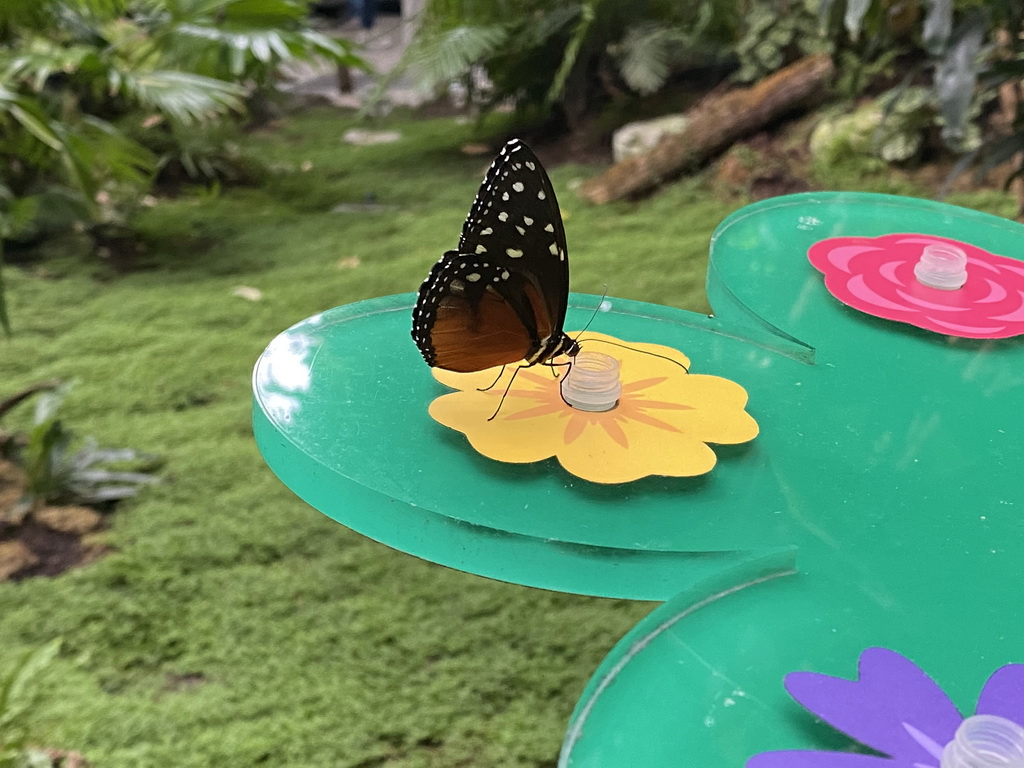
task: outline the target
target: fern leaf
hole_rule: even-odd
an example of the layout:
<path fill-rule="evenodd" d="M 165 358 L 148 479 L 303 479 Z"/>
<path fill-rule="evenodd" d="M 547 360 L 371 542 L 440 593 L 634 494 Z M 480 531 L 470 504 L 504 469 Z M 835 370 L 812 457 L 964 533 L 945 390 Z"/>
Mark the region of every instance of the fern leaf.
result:
<path fill-rule="evenodd" d="M 419 69 L 424 82 L 432 87 L 467 75 L 475 64 L 501 47 L 507 39 L 508 34 L 504 27 L 498 26 L 481 27 L 459 26 L 445 32 L 427 36 L 417 41 L 408 51 L 408 64 Z"/>
<path fill-rule="evenodd" d="M 217 79 L 170 70 L 154 70 L 146 72 L 122 72 L 117 75 L 116 90 L 121 90 L 141 104 L 157 110 L 182 123 L 194 123 L 203 122 L 231 111 L 240 111 L 246 90 L 240 86 Z"/>
<path fill-rule="evenodd" d="M 661 88 L 669 78 L 675 48 L 678 42 L 678 36 L 670 29 L 664 27 L 644 24 L 633 27 L 627 32 L 620 45 L 619 71 L 628 86 L 640 94 L 650 94 Z"/>

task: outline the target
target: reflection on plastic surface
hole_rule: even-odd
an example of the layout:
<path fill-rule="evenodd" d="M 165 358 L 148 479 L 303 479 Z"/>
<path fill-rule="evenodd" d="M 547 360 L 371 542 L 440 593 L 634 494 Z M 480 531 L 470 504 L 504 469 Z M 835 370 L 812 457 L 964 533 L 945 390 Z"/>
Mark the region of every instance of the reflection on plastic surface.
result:
<path fill-rule="evenodd" d="M 292 331 L 275 338 L 264 352 L 254 371 L 254 390 L 263 407 L 271 418 L 286 422 L 291 420 L 302 405 L 299 395 L 308 391 L 311 383 L 310 356 L 313 344 L 311 337 L 300 331 Z M 305 322 L 314 324 L 319 321 L 319 315 Z"/>

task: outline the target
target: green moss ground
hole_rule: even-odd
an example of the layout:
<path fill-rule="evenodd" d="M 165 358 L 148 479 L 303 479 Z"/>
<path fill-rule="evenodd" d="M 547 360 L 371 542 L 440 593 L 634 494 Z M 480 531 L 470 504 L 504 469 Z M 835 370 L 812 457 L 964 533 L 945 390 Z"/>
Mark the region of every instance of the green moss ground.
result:
<path fill-rule="evenodd" d="M 264 187 L 187 195 L 147 210 L 140 223 L 148 248 L 139 271 L 117 276 L 99 261 L 52 260 L 36 267 L 7 269 L 15 337 L 0 344 L 0 393 L 52 376 L 78 379 L 64 414 L 78 434 L 163 455 L 166 482 L 120 508 L 104 537 L 114 554 L 57 578 L 0 585 L 0 671 L 24 650 L 61 635 L 65 642 L 60 659 L 43 677 L 33 725 L 37 742 L 82 751 L 98 767 L 327 766 L 334 768 L 553 767 L 568 716 L 587 678 L 604 654 L 651 606 L 555 594 L 487 581 L 398 554 L 326 519 L 290 494 L 263 465 L 251 438 L 249 376 L 257 355 L 278 331 L 327 307 L 384 294 L 413 291 L 441 252 L 453 245 L 488 159 L 464 157 L 458 147 L 474 135 L 450 120 L 390 122 L 405 134 L 401 143 L 360 149 L 340 142 L 347 122 L 334 113 L 314 111 L 250 139 L 254 149 L 279 169 Z M 707 244 L 715 224 L 742 203 L 716 199 L 701 179 L 679 182 L 644 202 L 593 208 L 578 201 L 568 188 L 592 170 L 564 165 L 551 172 L 562 203 L 573 261 L 573 290 L 638 298 L 702 311 Z M 337 202 L 361 202 L 369 192 L 392 210 L 374 214 L 331 213 Z M 1007 198 L 989 193 L 956 201 L 1009 214 Z M 239 284 L 259 288 L 264 299 L 251 303 L 230 293 Z M 356 269 L 338 264 L 358 255 Z"/>

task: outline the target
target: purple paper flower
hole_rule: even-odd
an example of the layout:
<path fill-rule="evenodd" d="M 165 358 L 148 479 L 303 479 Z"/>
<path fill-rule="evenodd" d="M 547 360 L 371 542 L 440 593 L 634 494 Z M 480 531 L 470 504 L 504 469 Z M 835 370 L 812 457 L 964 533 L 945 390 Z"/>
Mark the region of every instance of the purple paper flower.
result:
<path fill-rule="evenodd" d="M 778 751 L 759 754 L 747 761 L 746 768 L 938 768 L 944 748 L 953 738 L 964 719 L 942 689 L 915 664 L 896 652 L 881 648 L 868 648 L 860 656 L 858 680 L 852 681 L 812 672 L 794 672 L 786 676 L 785 687 L 794 699 L 818 717 L 866 746 L 887 756 L 819 751 Z M 1024 727 L 1024 664 L 1009 664 L 995 671 L 987 681 L 979 697 L 976 714 L 1002 717 Z"/>

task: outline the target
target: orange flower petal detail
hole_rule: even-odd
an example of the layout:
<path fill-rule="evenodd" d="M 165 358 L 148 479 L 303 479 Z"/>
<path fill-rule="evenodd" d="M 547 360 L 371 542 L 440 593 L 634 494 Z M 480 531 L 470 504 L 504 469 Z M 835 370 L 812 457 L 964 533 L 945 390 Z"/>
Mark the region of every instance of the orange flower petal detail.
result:
<path fill-rule="evenodd" d="M 594 483 L 624 483 L 650 475 L 695 476 L 712 470 L 717 458 L 707 443 L 729 444 L 747 442 L 758 434 L 757 422 L 744 410 L 748 396 L 739 384 L 719 377 L 686 373 L 691 361 L 677 350 L 660 345 L 623 342 L 604 334 L 586 333 L 579 339 L 585 350 L 598 350 L 619 360 L 622 393 L 617 406 L 608 412 L 594 413 L 574 409 L 561 399 L 560 384 L 546 368 L 506 368 L 498 382 L 485 393 L 478 390 L 491 384 L 499 374 L 497 369 L 465 374 L 434 369 L 435 379 L 459 391 L 436 398 L 429 407 L 430 415 L 441 424 L 464 433 L 475 450 L 491 459 L 513 463 L 529 463 L 553 457 L 570 473 Z M 515 379 L 496 417 L 490 421 L 513 374 Z M 601 344 L 601 340 L 630 344 L 630 349 Z"/>

